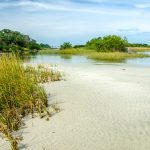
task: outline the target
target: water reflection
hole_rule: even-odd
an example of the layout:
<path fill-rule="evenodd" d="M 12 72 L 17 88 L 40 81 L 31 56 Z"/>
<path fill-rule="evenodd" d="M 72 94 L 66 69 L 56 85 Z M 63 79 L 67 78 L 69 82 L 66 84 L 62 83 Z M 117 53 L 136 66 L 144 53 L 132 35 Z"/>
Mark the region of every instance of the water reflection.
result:
<path fill-rule="evenodd" d="M 143 66 L 150 66 L 150 57 L 146 57 L 147 58 L 138 58 L 125 60 L 125 63 L 130 64 L 138 65 Z M 150 56 L 150 52 L 140 52 L 138 53 L 143 53 L 149 55 Z"/>
<path fill-rule="evenodd" d="M 61 55 L 59 56 L 63 59 L 67 59 L 66 60 L 72 59 L 72 56 L 70 55 Z"/>
<path fill-rule="evenodd" d="M 22 58 L 24 62 L 33 63 L 47 63 L 60 64 L 64 63 L 75 64 L 84 64 L 82 63 L 89 64 L 118 64 L 123 63 L 128 64 L 139 65 L 146 66 L 150 66 L 150 57 L 144 58 L 138 58 L 130 59 L 115 61 L 103 61 L 88 59 L 87 57 L 83 56 L 64 55 L 53 55 L 41 54 L 43 55 L 36 53 L 28 55 L 22 55 L 21 58 Z M 150 52 L 143 52 L 146 54 L 150 55 Z"/>
<path fill-rule="evenodd" d="M 95 60 L 91 60 L 83 56 L 78 56 L 62 55 L 44 55 L 36 54 L 38 55 L 34 55 L 26 56 L 24 58 L 24 62 L 33 63 L 57 63 L 55 64 L 68 63 L 73 64 L 80 63 L 84 63 L 88 64 L 89 63 L 93 63 L 94 61 Z"/>

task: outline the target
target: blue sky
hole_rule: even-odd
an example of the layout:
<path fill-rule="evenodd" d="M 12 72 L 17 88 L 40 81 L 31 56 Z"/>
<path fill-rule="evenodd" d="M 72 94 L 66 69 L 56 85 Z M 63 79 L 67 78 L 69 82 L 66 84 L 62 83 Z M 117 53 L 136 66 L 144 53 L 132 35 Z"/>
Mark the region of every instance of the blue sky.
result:
<path fill-rule="evenodd" d="M 82 44 L 91 38 L 96 37 L 103 36 L 109 34 L 115 34 L 123 36 L 127 36 L 128 40 L 131 42 L 150 43 L 150 0 L 0 0 L 0 29 L 7 28 L 19 31 L 25 34 L 28 34 L 39 42 L 43 42 L 56 46 L 66 41 L 70 41 L 74 44 Z"/>

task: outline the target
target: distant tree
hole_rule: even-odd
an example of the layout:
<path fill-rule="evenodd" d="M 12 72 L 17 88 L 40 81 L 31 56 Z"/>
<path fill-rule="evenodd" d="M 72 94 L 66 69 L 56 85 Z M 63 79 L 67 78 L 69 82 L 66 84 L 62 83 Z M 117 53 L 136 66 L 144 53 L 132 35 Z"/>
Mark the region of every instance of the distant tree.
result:
<path fill-rule="evenodd" d="M 69 42 L 64 42 L 61 46 L 60 44 L 60 48 L 61 50 L 66 49 L 72 48 L 72 44 Z"/>
<path fill-rule="evenodd" d="M 128 47 L 150 47 L 150 45 L 143 43 L 144 44 L 140 43 L 128 43 Z"/>
<path fill-rule="evenodd" d="M 41 43 L 40 46 L 42 48 L 51 48 L 51 46 L 50 45 Z"/>
<path fill-rule="evenodd" d="M 74 48 L 81 48 L 85 47 L 85 45 L 75 45 Z"/>

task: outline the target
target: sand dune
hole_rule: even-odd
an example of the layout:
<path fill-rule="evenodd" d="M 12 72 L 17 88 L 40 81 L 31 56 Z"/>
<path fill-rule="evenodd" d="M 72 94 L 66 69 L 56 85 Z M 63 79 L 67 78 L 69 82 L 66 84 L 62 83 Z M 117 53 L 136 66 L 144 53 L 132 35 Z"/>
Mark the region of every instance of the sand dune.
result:
<path fill-rule="evenodd" d="M 23 139 L 20 143 L 20 149 L 25 150 L 43 150 L 41 149 L 50 150 L 150 150 L 150 75 L 150 68 L 139 67 L 123 65 L 88 65 L 84 64 L 80 65 L 70 65 L 64 64 L 58 68 L 66 73 L 66 81 L 62 81 L 44 85 L 48 93 L 51 92 L 50 102 L 58 102 L 62 110 L 61 112 L 55 115 L 48 121 L 39 118 L 29 119 L 25 119 L 26 126 L 18 132 L 23 133 Z M 0 149 L 5 150 L 10 149 L 8 144 L 4 140 L 0 140 Z"/>

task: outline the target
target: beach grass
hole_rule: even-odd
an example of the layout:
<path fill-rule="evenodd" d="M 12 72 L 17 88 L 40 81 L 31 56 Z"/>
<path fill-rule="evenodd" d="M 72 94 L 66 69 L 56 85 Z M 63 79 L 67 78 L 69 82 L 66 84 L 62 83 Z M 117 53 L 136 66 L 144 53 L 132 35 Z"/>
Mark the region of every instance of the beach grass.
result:
<path fill-rule="evenodd" d="M 10 56 L 9 56 L 4 55 L 0 56 L 0 132 L 3 136 L 7 138 L 11 144 L 12 148 L 12 150 L 17 150 L 17 146 L 19 138 L 20 137 L 15 137 L 13 136 L 13 132 L 19 129 L 22 124 L 22 118 L 29 114 L 35 115 L 34 114 L 34 113 L 38 113 L 41 117 L 44 116 L 51 116 L 47 109 L 48 103 L 47 99 L 47 95 L 43 87 L 38 84 L 40 83 L 44 83 L 46 82 L 60 80 L 61 77 L 60 73 L 51 71 L 40 65 L 36 68 L 32 67 L 25 67 L 18 58 L 12 55 Z"/>

